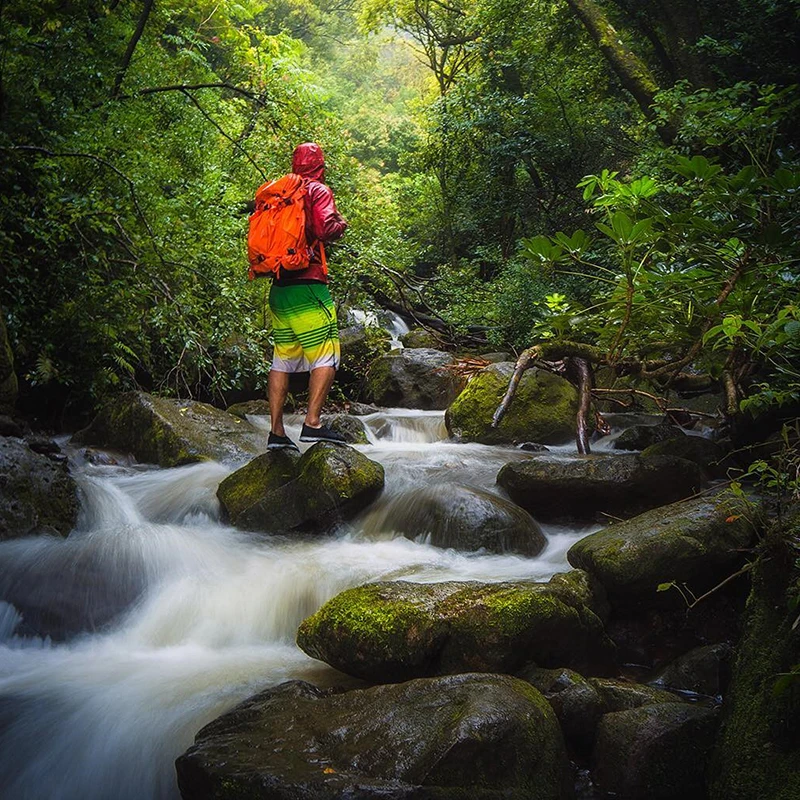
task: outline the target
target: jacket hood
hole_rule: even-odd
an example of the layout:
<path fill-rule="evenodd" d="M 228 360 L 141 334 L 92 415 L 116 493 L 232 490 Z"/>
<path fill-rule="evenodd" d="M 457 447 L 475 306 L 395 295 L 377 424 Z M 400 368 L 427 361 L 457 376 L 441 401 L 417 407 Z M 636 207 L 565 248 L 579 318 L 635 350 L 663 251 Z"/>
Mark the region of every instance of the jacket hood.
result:
<path fill-rule="evenodd" d="M 293 155 L 292 168 L 292 172 L 298 174 L 307 179 L 320 181 L 324 178 L 325 162 L 324 155 L 320 146 L 315 143 L 305 143 L 297 146 Z"/>

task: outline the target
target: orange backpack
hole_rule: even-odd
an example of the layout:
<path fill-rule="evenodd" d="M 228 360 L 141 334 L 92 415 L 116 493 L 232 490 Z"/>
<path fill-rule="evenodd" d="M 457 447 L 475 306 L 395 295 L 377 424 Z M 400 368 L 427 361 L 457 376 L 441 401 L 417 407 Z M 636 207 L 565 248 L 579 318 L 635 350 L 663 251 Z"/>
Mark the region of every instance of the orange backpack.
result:
<path fill-rule="evenodd" d="M 308 267 L 312 250 L 306 237 L 305 226 L 306 218 L 305 211 L 306 181 L 299 175 L 291 173 L 275 181 L 264 184 L 258 189 L 255 199 L 255 211 L 251 214 L 249 222 L 248 244 L 249 274 L 250 279 L 267 275 L 279 276 L 281 270 L 300 270 Z"/>

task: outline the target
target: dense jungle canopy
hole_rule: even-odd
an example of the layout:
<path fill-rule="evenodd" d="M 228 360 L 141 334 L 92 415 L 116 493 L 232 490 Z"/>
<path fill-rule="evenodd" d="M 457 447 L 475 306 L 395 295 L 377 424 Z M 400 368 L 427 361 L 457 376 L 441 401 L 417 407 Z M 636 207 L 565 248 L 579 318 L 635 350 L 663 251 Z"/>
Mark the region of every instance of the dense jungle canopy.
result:
<path fill-rule="evenodd" d="M 87 0 L 2 1 L 0 59 L 1 302 L 24 399 L 56 420 L 83 412 L 111 392 L 130 387 L 218 401 L 262 392 L 269 365 L 263 281 L 246 281 L 246 204 L 260 183 L 286 172 L 296 143 L 317 140 L 328 154 L 328 178 L 351 230 L 331 253 L 333 292 L 341 308 L 392 308 L 437 330 L 453 344 L 471 353 L 506 348 L 550 361 L 571 355 L 635 378 L 657 393 L 713 383 L 723 387 L 730 416 L 796 405 L 800 391 L 800 310 L 797 306 L 800 68 L 796 55 L 800 14 L 797 0 L 634 2 L 625 0 Z"/>

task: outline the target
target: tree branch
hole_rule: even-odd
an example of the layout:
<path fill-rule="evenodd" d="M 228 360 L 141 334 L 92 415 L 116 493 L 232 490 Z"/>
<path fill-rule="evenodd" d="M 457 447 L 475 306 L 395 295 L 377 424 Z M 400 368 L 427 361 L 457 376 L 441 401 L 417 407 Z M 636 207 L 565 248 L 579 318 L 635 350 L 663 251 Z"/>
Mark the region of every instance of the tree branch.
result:
<path fill-rule="evenodd" d="M 115 98 L 118 96 L 121 86 L 137 45 L 142 35 L 148 19 L 154 5 L 154 0 L 144 0 L 144 4 L 138 20 L 136 28 L 129 42 L 121 64 L 116 76 L 111 92 L 111 97 Z"/>

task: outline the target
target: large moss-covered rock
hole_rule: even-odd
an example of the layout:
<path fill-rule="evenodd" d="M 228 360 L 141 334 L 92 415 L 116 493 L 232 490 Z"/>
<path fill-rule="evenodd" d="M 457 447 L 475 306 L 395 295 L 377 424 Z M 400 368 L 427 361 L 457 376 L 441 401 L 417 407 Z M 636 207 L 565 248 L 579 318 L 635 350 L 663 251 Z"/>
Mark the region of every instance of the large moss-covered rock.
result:
<path fill-rule="evenodd" d="M 337 373 L 337 384 L 344 389 L 348 396 L 354 396 L 359 394 L 366 375 L 372 362 L 390 350 L 390 338 L 388 333 L 381 328 L 373 326 L 353 325 L 340 329 L 340 337 L 342 358 L 340 367 Z"/>
<path fill-rule="evenodd" d="M 15 538 L 38 532 L 56 533 L 65 536 L 71 531 L 77 520 L 79 506 L 76 485 L 70 474 L 65 459 L 57 460 L 35 452 L 22 440 L 10 437 L 0 437 L 0 540 Z"/>
<path fill-rule="evenodd" d="M 228 406 L 226 410 L 228 414 L 244 419 L 249 415 L 258 416 L 269 416 L 269 402 L 265 399 L 260 399 L 256 400 L 251 400 L 233 404 Z"/>
<path fill-rule="evenodd" d="M 464 386 L 464 380 L 447 367 L 455 362 L 454 357 L 447 353 L 427 348 L 419 348 L 393 351 L 373 361 L 367 374 L 365 388 L 365 399 L 380 406 L 426 409 L 444 409 L 453 401 Z"/>
<path fill-rule="evenodd" d="M 467 551 L 487 550 L 494 553 L 515 552 L 530 556 L 536 556 L 546 546 L 546 539 L 540 527 L 530 515 L 518 506 L 499 496 L 470 486 L 446 483 L 434 486 L 417 487 L 385 499 L 374 507 L 365 523 L 366 530 L 398 533 L 408 538 L 422 540 L 434 546 Z"/>
<path fill-rule="evenodd" d="M 667 421 L 660 421 L 655 425 L 633 425 L 622 431 L 612 444 L 614 449 L 641 451 L 652 445 L 674 438 L 676 434 L 680 434 L 680 429 Z"/>
<path fill-rule="evenodd" d="M 644 457 L 664 455 L 682 458 L 695 462 L 711 477 L 725 477 L 728 467 L 733 465 L 729 455 L 720 445 L 704 437 L 679 433 L 671 437 L 647 447 L 641 452 Z"/>
<path fill-rule="evenodd" d="M 592 757 L 594 778 L 599 787 L 620 800 L 702 800 L 706 799 L 705 774 L 718 725 L 718 709 L 677 702 L 669 702 L 606 714 L 600 719 Z"/>
<path fill-rule="evenodd" d="M 237 527 L 271 533 L 281 533 L 293 530 L 321 530 L 334 521 L 349 517 L 362 509 L 377 496 L 385 484 L 383 467 L 352 448 L 328 443 L 318 443 L 301 455 L 288 450 L 269 451 L 253 460 L 221 482 L 217 494 L 227 518 Z"/>
<path fill-rule="evenodd" d="M 13 407 L 16 401 L 18 389 L 18 383 L 14 367 L 13 353 L 8 339 L 3 310 L 0 307 L 0 406 Z"/>
<path fill-rule="evenodd" d="M 365 424 L 356 416 L 352 414 L 337 413 L 337 414 L 324 415 L 321 419 L 322 423 L 343 436 L 348 444 L 368 444 L 369 440 Z"/>
<path fill-rule="evenodd" d="M 797 561 L 796 542 L 800 536 L 800 514 L 794 519 L 769 531 L 751 574 L 751 588 L 745 613 L 742 636 L 738 644 L 731 683 L 725 698 L 723 725 L 716 744 L 712 764 L 709 796 L 714 800 L 797 800 L 800 796 L 800 678 L 792 677 L 800 663 L 800 625 L 796 625 L 798 610 L 795 605 L 800 583 L 800 565 Z"/>
<path fill-rule="evenodd" d="M 498 472 L 497 481 L 508 493 L 511 498 L 538 519 L 557 520 L 586 520 L 603 519 L 603 513 L 618 516 L 630 515 L 692 495 L 703 485 L 704 477 L 701 469 L 693 462 L 669 456 L 644 457 L 632 454 L 612 456 L 601 455 L 566 461 L 535 458 L 508 463 Z"/>
<path fill-rule="evenodd" d="M 407 348 L 417 349 L 421 348 L 440 349 L 442 345 L 442 340 L 435 334 L 428 329 L 420 328 L 415 328 L 400 337 L 402 344 Z"/>
<path fill-rule="evenodd" d="M 290 682 L 258 694 L 200 730 L 192 747 L 176 761 L 179 788 L 185 800 L 332 800 L 337 797 L 367 800 L 558 800 L 565 796 L 566 760 L 560 730 L 549 705 L 532 686 L 508 676 L 466 674 L 334 693 L 300 682 Z"/>
<path fill-rule="evenodd" d="M 90 425 L 72 438 L 75 443 L 107 447 L 132 453 L 139 461 L 158 464 L 165 468 L 206 460 L 240 463 L 263 451 L 266 445 L 264 434 L 244 420 L 207 404 L 189 400 L 177 400 L 153 396 L 143 392 L 131 392 L 115 398 L 104 406 Z"/>
<path fill-rule="evenodd" d="M 521 378 L 514 400 L 498 428 L 491 428 L 493 416 L 505 393 L 514 370 L 512 361 L 490 365 L 475 376 L 447 411 L 446 422 L 451 435 L 469 441 L 475 441 L 487 444 L 500 444 L 521 441 L 533 441 L 545 444 L 562 444 L 574 438 L 576 426 L 577 392 L 569 382 L 559 376 L 535 369 L 527 370 Z"/>
<path fill-rule="evenodd" d="M 460 583 L 418 584 L 395 582 L 371 584 L 345 591 L 334 598 L 301 624 L 296 641 L 305 652 L 351 675 L 377 681 L 401 681 L 412 677 L 469 671 L 510 672 L 531 661 L 546 666 L 568 665 L 580 669 L 608 670 L 615 648 L 606 636 L 600 619 L 569 590 L 560 584 L 518 583 L 496 584 Z"/>
<path fill-rule="evenodd" d="M 755 531 L 739 501 L 724 492 L 715 495 L 696 498 L 655 509 L 623 522 L 616 523 L 575 543 L 568 552 L 568 559 L 571 564 L 592 574 L 602 583 L 613 602 L 635 597 L 655 605 L 658 586 L 672 581 L 687 585 L 698 595 L 734 570 L 742 559 L 742 551 L 752 543 Z M 677 592 L 664 592 L 659 596 L 665 600 L 673 599 Z"/>

